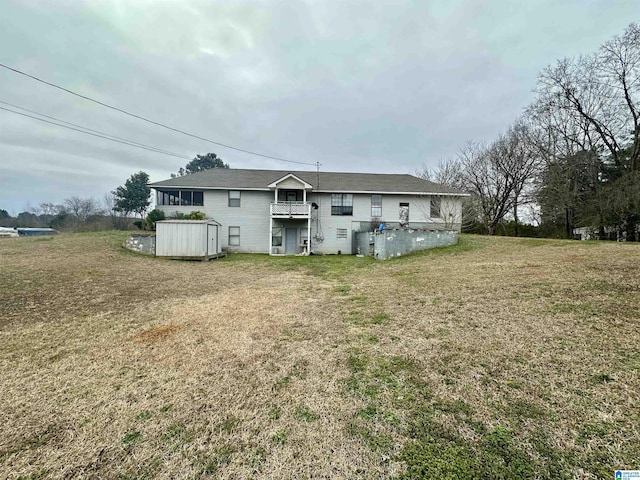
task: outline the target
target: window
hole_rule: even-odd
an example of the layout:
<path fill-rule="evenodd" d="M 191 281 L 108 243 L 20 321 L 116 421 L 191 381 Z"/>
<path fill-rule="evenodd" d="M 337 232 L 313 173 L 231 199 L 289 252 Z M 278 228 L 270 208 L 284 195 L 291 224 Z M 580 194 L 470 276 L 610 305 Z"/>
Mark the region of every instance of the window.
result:
<path fill-rule="evenodd" d="M 174 190 L 170 191 L 167 191 L 163 192 L 163 200 L 162 205 L 179 205 L 180 203 L 179 197 L 180 193 L 178 190 L 172 191 Z"/>
<path fill-rule="evenodd" d="M 441 197 L 431 197 L 430 204 L 430 217 L 433 218 L 441 218 Z"/>
<path fill-rule="evenodd" d="M 230 226 L 229 229 L 229 240 L 228 242 L 229 246 L 240 246 L 240 227 L 238 226 Z"/>
<path fill-rule="evenodd" d="M 231 207 L 240 207 L 241 196 L 241 192 L 240 191 L 230 190 L 228 193 L 228 206 Z"/>
<path fill-rule="evenodd" d="M 399 206 L 399 220 L 400 226 L 408 226 L 409 222 L 409 203 L 400 203 Z"/>
<path fill-rule="evenodd" d="M 157 205 L 172 205 L 195 206 L 203 206 L 203 191 L 179 190 L 157 191 Z"/>
<path fill-rule="evenodd" d="M 353 194 L 331 194 L 331 215 L 353 215 Z"/>
<path fill-rule="evenodd" d="M 272 246 L 282 246 L 282 227 L 273 227 L 272 232 Z"/>
<path fill-rule="evenodd" d="M 181 205 L 188 205 L 186 206 L 192 205 L 192 192 L 190 191 L 181 191 L 181 196 L 180 194 L 181 200 Z"/>
<path fill-rule="evenodd" d="M 371 198 L 371 216 L 374 217 L 382 217 L 382 195 L 378 194 L 373 194 Z"/>

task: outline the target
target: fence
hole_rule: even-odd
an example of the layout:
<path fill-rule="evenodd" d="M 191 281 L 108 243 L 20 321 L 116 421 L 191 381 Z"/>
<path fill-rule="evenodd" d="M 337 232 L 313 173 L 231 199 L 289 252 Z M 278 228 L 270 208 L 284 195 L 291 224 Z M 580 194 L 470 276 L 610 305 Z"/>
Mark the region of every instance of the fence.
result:
<path fill-rule="evenodd" d="M 445 246 L 454 245 L 458 243 L 458 233 L 454 231 L 436 231 L 395 229 L 393 230 L 386 230 L 380 233 L 362 232 L 355 233 L 356 237 L 356 245 L 360 254 L 368 256 L 372 256 L 380 260 L 385 260 L 390 258 L 397 257 L 416 251 Z"/>

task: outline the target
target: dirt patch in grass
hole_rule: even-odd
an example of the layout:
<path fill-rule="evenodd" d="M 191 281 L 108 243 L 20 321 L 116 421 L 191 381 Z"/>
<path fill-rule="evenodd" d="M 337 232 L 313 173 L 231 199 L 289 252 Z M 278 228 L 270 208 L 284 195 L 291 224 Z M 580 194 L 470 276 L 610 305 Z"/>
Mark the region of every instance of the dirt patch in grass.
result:
<path fill-rule="evenodd" d="M 60 235 L 47 242 L 0 242 L 0 301 L 4 308 L 0 320 L 0 420 L 0 476 L 11 478 L 175 478 L 211 476 L 217 478 L 500 478 L 608 478 L 615 468 L 633 468 L 639 457 L 640 365 L 638 321 L 640 245 L 627 245 L 463 236 L 461 245 L 378 263 L 353 257 L 271 258 L 261 255 L 233 255 L 221 261 L 201 263 L 166 261 L 131 254 L 121 249 L 123 234 Z"/>
<path fill-rule="evenodd" d="M 141 332 L 134 336 L 134 341 L 142 343 L 153 343 L 158 342 L 164 340 L 168 337 L 180 330 L 182 327 L 178 325 L 161 325 Z"/>

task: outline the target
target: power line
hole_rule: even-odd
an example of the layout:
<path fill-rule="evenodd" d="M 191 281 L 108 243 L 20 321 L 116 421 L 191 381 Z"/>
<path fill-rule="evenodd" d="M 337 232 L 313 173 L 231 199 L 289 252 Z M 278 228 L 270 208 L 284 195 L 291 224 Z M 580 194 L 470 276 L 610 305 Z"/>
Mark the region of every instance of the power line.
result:
<path fill-rule="evenodd" d="M 187 159 L 189 158 L 180 154 L 131 140 L 113 135 L 97 130 L 92 129 L 70 122 L 32 110 L 1 100 L 0 103 L 15 108 L 43 117 L 51 119 L 64 124 L 79 128 L 80 129 L 95 133 L 99 135 L 124 142 L 133 146 L 138 146 L 158 152 Z M 18 111 L 13 113 L 19 113 Z"/>
<path fill-rule="evenodd" d="M 73 91 L 11 67 L 7 65 L 0 63 L 0 67 L 4 68 L 50 86 L 66 92 L 73 95 L 127 115 L 181 134 L 194 138 L 226 148 L 256 156 L 284 162 L 305 165 L 316 165 L 315 163 L 301 162 L 263 154 L 247 150 L 222 143 L 181 130 L 147 118 L 127 111 Z"/>
<path fill-rule="evenodd" d="M 54 122 L 16 111 L 2 107 L 0 109 L 6 111 L 43 122 L 72 130 L 89 135 L 113 141 L 119 143 L 139 148 L 150 151 L 188 160 L 192 160 L 189 157 L 178 154 L 177 153 L 162 151 L 154 147 L 147 146 L 126 140 L 119 140 L 106 135 L 92 133 L 88 131 Z"/>

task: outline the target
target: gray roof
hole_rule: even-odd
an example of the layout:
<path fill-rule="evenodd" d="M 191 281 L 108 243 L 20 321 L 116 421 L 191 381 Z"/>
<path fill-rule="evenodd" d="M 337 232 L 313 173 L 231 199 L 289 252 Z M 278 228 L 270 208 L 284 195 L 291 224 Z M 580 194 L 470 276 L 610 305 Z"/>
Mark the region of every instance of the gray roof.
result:
<path fill-rule="evenodd" d="M 185 219 L 168 219 L 164 220 L 160 220 L 153 223 L 165 223 L 194 224 L 215 224 L 221 227 L 221 224 L 216 221 L 212 219 L 199 220 Z"/>
<path fill-rule="evenodd" d="M 148 184 L 154 188 L 172 188 L 225 189 L 258 190 L 268 190 L 268 185 L 291 173 L 311 185 L 314 191 L 355 193 L 360 192 L 385 193 L 412 193 L 465 194 L 459 190 L 435 183 L 407 174 L 340 173 L 334 172 L 294 171 L 286 170 L 260 170 L 215 168 L 193 174 Z"/>

